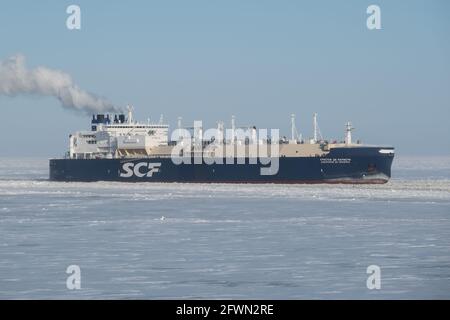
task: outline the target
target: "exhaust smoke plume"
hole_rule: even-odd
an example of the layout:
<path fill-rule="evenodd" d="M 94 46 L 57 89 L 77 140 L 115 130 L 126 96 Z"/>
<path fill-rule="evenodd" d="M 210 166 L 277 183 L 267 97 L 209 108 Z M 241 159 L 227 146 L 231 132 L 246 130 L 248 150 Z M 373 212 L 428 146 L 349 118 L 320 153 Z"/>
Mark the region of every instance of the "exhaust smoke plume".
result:
<path fill-rule="evenodd" d="M 23 94 L 30 94 L 55 97 L 61 102 L 62 106 L 70 109 L 83 111 L 89 113 L 116 112 L 119 110 L 114 105 L 102 98 L 81 89 L 74 83 L 69 75 L 61 71 L 51 69 L 44 67 L 39 67 L 28 70 L 25 64 L 25 57 L 22 55 L 16 55 L 0 62 L 0 95 L 16 96 Z"/>

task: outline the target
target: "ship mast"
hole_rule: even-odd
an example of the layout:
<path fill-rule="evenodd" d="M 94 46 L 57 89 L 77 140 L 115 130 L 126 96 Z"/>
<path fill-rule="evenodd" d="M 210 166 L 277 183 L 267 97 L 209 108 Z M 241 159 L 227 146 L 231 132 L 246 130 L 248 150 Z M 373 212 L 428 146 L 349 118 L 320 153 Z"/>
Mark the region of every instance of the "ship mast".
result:
<path fill-rule="evenodd" d="M 299 142 L 297 141 L 301 141 L 301 138 L 299 138 L 299 134 L 296 127 L 295 122 L 295 114 L 291 114 L 291 138 L 290 142 L 291 144 L 295 144 Z"/>
<path fill-rule="evenodd" d="M 317 138 L 318 134 L 317 133 L 318 129 L 316 128 L 318 128 L 317 121 L 317 113 L 314 113 L 313 118 L 313 139 L 314 143 L 317 143 Z"/>
<path fill-rule="evenodd" d="M 291 114 L 291 140 L 294 141 L 295 139 L 295 114 Z"/>
<path fill-rule="evenodd" d="M 346 125 L 346 133 L 345 144 L 349 145 L 352 144 L 352 136 L 351 131 L 355 129 L 352 127 L 351 122 L 347 122 Z"/>
<path fill-rule="evenodd" d="M 216 143 L 220 145 L 222 144 L 224 137 L 224 123 L 222 121 L 218 121 L 217 124 L 217 132 Z"/>
<path fill-rule="evenodd" d="M 133 107 L 129 105 L 127 105 L 128 115 L 128 120 L 127 118 L 128 124 L 130 124 L 132 123 L 132 115 Z"/>
<path fill-rule="evenodd" d="M 314 113 L 313 116 L 313 142 L 314 144 L 317 143 L 318 139 L 317 141 L 318 135 L 318 128 L 317 117 L 317 113 Z"/>
<path fill-rule="evenodd" d="M 235 123 L 235 117 L 236 116 L 232 115 L 231 120 L 231 144 L 234 144 L 235 142 L 235 128 L 236 130 Z"/>

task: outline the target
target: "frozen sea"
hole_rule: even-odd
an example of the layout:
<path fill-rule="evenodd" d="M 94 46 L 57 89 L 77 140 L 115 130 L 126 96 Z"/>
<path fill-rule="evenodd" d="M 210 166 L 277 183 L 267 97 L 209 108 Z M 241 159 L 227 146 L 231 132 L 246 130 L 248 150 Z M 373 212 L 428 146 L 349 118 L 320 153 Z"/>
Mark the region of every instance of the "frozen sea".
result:
<path fill-rule="evenodd" d="M 398 157 L 394 161 L 393 178 L 388 184 L 368 186 L 336 185 L 254 185 L 186 184 L 65 183 L 48 181 L 48 159 L 0 158 L 0 299 L 58 298 L 80 299 L 173 299 L 177 298 L 246 299 L 258 298 L 269 299 L 343 299 L 348 298 L 363 299 L 450 298 L 450 157 Z M 68 290 L 66 285 L 68 265 L 78 265 L 81 270 L 81 290 Z M 381 289 L 369 290 L 366 285 L 368 265 L 378 265 L 381 269 Z"/>

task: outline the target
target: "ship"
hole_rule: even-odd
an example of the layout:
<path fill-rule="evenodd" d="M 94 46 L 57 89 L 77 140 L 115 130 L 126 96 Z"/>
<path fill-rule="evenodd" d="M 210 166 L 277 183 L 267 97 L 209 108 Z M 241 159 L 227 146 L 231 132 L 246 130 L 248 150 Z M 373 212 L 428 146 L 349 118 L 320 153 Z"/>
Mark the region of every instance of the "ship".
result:
<path fill-rule="evenodd" d="M 236 119 L 232 115 L 230 128 L 225 129 L 224 122 L 219 121 L 216 127 L 204 131 L 201 121 L 195 121 L 193 127 L 184 127 L 178 117 L 178 125 L 169 138 L 169 125 L 164 123 L 162 115 L 158 122 L 138 122 L 133 119 L 133 108 L 129 106 L 127 111 L 116 114 L 96 114 L 92 116 L 90 129 L 69 134 L 69 149 L 62 157 L 49 159 L 49 179 L 53 181 L 84 181 L 162 182 L 183 183 L 261 183 L 294 184 L 319 183 L 380 184 L 388 182 L 391 176 L 391 167 L 395 152 L 392 146 L 372 145 L 352 141 L 353 125 L 349 122 L 345 123 L 344 139 L 340 141 L 323 139 L 318 124 L 316 112 L 313 116 L 313 134 L 311 138 L 305 139 L 298 134 L 295 124 L 295 115 L 291 114 L 291 134 L 289 138 L 280 135 L 278 130 L 258 129 L 254 126 L 236 126 Z"/>

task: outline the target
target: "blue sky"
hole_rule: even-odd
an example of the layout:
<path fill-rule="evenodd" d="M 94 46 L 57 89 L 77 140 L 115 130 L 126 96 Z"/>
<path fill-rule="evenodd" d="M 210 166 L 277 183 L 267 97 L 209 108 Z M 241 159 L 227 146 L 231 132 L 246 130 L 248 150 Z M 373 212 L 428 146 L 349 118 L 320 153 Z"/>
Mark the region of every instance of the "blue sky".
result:
<path fill-rule="evenodd" d="M 81 88 L 105 97 L 119 105 L 130 103 L 136 107 L 136 118 L 157 120 L 162 113 L 171 126 L 175 126 L 177 117 L 182 116 L 185 124 L 201 118 L 207 127 L 214 126 L 217 119 L 229 123 L 231 114 L 236 115 L 238 124 L 253 124 L 263 128 L 279 128 L 288 136 L 291 112 L 297 114 L 297 126 L 304 136 L 311 136 L 313 112 L 318 112 L 321 131 L 325 137 L 344 137 L 344 122 L 351 120 L 356 128 L 354 136 L 367 143 L 394 145 L 400 154 L 414 155 L 425 154 L 450 154 L 450 1 L 373 1 L 357 0 L 335 1 L 234 1 L 55 1 L 49 1 L 2 1 L 0 9 L 0 61 L 18 52 L 26 56 L 28 67 L 43 66 L 67 71 Z M 3 121 L 0 127 L 0 156 L 30 155 L 55 156 L 63 154 L 67 147 L 69 132 L 89 128 L 89 118 L 82 114 L 63 109 L 55 98 L 30 96 L 10 97 L 0 96 L 0 109 Z M 81 8 L 81 30 L 71 31 L 66 28 L 66 6 L 77 3 Z M 366 9 L 372 3 L 381 7 L 382 30 L 368 30 L 366 26 Z"/>

